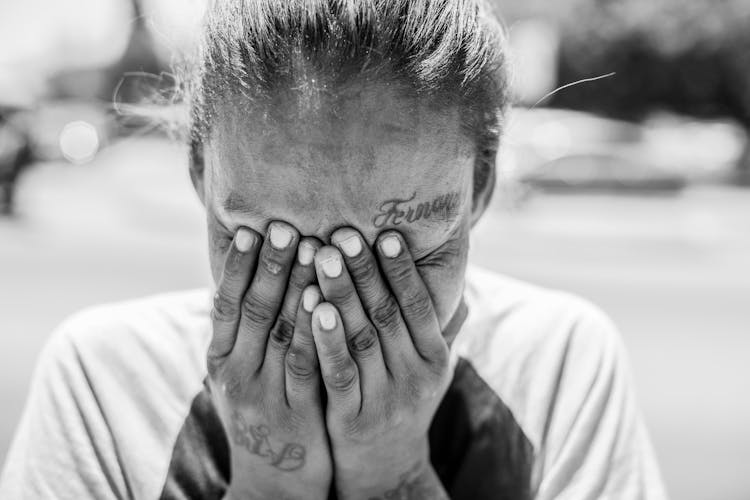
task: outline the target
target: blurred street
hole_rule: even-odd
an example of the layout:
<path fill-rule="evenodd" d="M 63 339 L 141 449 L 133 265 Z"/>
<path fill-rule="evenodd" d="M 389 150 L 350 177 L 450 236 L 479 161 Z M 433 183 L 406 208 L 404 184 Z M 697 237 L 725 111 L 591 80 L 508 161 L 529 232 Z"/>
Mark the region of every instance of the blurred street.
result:
<path fill-rule="evenodd" d="M 508 209 L 501 190 L 474 235 L 473 262 L 540 284 L 574 291 L 596 302 L 616 320 L 629 349 L 640 399 L 672 498 L 683 500 L 746 500 L 750 495 L 750 349 L 750 193 L 735 187 L 688 187 L 682 194 L 649 197 L 583 194 L 536 194 L 520 209 Z M 17 217 L 0 220 L 0 383 L 4 411 L 0 415 L 0 457 L 2 461 L 21 410 L 34 361 L 49 332 L 67 315 L 85 306 L 170 290 L 203 286 L 209 281 L 202 213 L 189 181 L 182 149 L 157 138 L 125 140 L 105 150 L 86 166 L 52 162 L 37 165 L 20 178 Z"/>

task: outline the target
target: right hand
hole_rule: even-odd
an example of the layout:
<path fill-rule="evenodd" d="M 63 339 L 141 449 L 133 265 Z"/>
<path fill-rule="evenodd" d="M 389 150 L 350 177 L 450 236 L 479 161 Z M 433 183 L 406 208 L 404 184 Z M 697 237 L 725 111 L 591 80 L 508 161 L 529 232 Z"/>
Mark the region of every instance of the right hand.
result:
<path fill-rule="evenodd" d="M 298 232 L 290 225 L 282 222 L 272 222 L 265 240 L 251 229 L 239 228 L 227 254 L 223 272 L 214 300 L 212 315 L 213 335 L 207 357 L 210 392 L 224 427 L 230 448 L 232 477 L 227 495 L 232 500 L 264 498 L 327 498 L 331 483 L 332 465 L 320 396 L 319 367 L 311 330 L 311 312 L 320 300 L 320 290 L 314 285 L 315 273 L 312 257 L 321 244 L 311 237 L 300 240 Z"/>

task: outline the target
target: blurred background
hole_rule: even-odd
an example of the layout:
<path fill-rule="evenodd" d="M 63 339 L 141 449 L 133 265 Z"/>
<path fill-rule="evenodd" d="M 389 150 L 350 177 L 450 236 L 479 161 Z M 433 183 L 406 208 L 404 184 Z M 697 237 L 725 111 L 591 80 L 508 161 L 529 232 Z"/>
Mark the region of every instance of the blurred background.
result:
<path fill-rule="evenodd" d="M 590 298 L 615 318 L 629 351 L 641 403 L 671 497 L 686 500 L 747 500 L 750 496 L 750 52 L 750 1 L 739 0 L 493 0 L 507 25 L 512 57 L 515 107 L 509 118 L 494 204 L 473 234 L 473 262 L 534 283 L 569 290 Z M 118 113 L 126 106 L 152 103 L 149 87 L 170 85 L 170 66 L 176 52 L 189 44 L 201 12 L 201 0 L 1 0 L 0 11 L 0 398 L 0 457 L 2 461 L 21 412 L 36 356 L 51 330 L 67 315 L 85 306 L 169 290 L 205 286 L 209 280 L 202 213 L 187 176 L 186 148 L 154 124 Z"/>

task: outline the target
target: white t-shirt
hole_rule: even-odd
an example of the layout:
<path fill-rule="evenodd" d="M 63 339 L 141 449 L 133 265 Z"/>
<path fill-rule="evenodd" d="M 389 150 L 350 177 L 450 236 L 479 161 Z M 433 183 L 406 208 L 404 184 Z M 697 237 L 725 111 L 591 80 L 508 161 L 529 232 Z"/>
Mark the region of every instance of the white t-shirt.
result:
<path fill-rule="evenodd" d="M 610 320 L 590 303 L 566 293 L 544 289 L 470 266 L 465 293 L 469 316 L 451 346 L 455 376 L 430 428 L 431 461 L 449 494 L 453 499 L 662 499 L 667 498 L 632 388 L 632 382 L 620 338 Z M 228 446 L 205 385 L 205 354 L 210 337 L 210 294 L 207 289 L 169 294 L 85 310 L 64 322 L 49 340 L 39 360 L 26 406 L 0 480 L 0 499 L 48 498 L 77 500 L 92 499 L 221 498 L 229 478 Z"/>

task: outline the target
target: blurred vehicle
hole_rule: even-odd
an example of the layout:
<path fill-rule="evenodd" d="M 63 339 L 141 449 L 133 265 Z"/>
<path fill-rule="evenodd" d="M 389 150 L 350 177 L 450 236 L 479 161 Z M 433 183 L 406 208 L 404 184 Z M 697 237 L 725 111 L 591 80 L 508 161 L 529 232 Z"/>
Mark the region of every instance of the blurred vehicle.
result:
<path fill-rule="evenodd" d="M 500 172 L 504 180 L 513 179 L 525 186 L 557 191 L 602 190 L 625 192 L 673 193 L 678 192 L 692 182 L 715 183 L 727 182 L 735 165 L 740 162 L 748 143 L 748 137 L 743 127 L 731 121 L 702 120 L 671 114 L 654 114 L 641 123 L 636 123 L 606 118 L 583 112 L 540 108 L 531 110 L 516 107 L 509 116 L 505 146 L 511 153 L 501 157 Z"/>
<path fill-rule="evenodd" d="M 521 178 L 521 182 L 549 191 L 568 191 L 572 189 L 595 191 L 640 192 L 677 192 L 688 184 L 683 176 L 631 162 L 624 158 L 593 154 L 591 155 L 570 155 L 549 162 Z"/>

